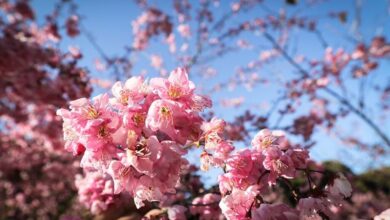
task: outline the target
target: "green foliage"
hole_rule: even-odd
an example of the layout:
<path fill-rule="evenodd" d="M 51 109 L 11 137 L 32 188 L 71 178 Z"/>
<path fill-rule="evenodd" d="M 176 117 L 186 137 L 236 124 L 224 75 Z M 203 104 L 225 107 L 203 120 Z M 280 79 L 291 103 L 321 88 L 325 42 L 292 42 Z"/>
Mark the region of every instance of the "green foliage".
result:
<path fill-rule="evenodd" d="M 387 195 L 390 195 L 390 167 L 385 167 L 380 169 L 368 171 L 362 174 L 357 176 L 355 181 L 354 183 L 356 190 L 364 192 L 383 193 Z"/>
<path fill-rule="evenodd" d="M 325 161 L 323 164 L 324 167 L 326 171 L 337 172 L 341 172 L 345 174 L 353 174 L 353 173 L 350 168 L 338 161 Z"/>

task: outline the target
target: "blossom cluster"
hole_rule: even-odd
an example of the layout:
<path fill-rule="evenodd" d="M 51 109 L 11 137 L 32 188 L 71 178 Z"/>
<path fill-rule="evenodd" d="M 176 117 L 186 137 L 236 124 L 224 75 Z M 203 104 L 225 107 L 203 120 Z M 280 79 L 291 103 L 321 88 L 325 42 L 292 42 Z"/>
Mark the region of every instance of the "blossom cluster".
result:
<path fill-rule="evenodd" d="M 235 150 L 233 143 L 225 138 L 226 123 L 222 119 L 213 118 L 206 122 L 200 115 L 203 109 L 211 106 L 211 100 L 195 93 L 195 85 L 188 77 L 186 69 L 177 67 L 168 78 L 153 78 L 148 81 L 140 77 L 132 77 L 123 84 L 119 81 L 112 86 L 112 97 L 105 93 L 90 100 L 83 98 L 70 102 L 70 110 L 61 109 L 56 113 L 63 118 L 64 137 L 66 141 L 65 148 L 74 154 L 82 156 L 81 165 L 90 177 L 78 182 L 81 201 L 97 213 L 105 210 L 112 201 L 113 195 L 123 192 L 130 194 L 137 208 L 144 206 L 144 202 L 159 201 L 162 208 L 158 213 L 164 212 L 172 219 L 185 219 L 188 214 L 204 219 L 213 219 L 222 214 L 228 219 L 271 219 L 275 218 L 302 219 L 324 215 L 331 216 L 328 206 L 338 204 L 342 199 L 351 195 L 351 188 L 347 179 L 340 173 L 322 190 L 311 190 L 306 198 L 301 198 L 292 188 L 291 191 L 298 204 L 297 210 L 285 204 L 268 204 L 261 195 L 270 187 L 282 182 L 290 186 L 290 179 L 296 178 L 299 172 L 308 171 L 309 150 L 290 143 L 283 131 L 263 129 L 256 134 L 251 143 L 252 147 Z M 191 146 L 202 149 L 200 160 L 202 170 L 207 171 L 210 166 L 223 168 L 224 173 L 218 177 L 220 194 L 209 193 L 195 198 L 188 205 L 186 196 L 173 196 L 180 187 L 180 177 L 189 170 L 189 164 L 185 157 Z"/>
<path fill-rule="evenodd" d="M 58 36 L 61 31 L 63 36 L 77 35 L 77 17 L 72 9 L 65 13 L 59 13 L 67 3 L 57 5 L 52 14 L 42 21 L 37 22 L 35 13 L 29 1 L 6 1 L 0 2 L 0 11 L 3 15 L 0 24 L 0 54 L 2 58 L 0 62 L 0 125 L 0 219 L 58 219 L 63 211 L 70 208 L 70 201 L 77 194 L 72 180 L 79 169 L 75 158 L 63 153 L 63 143 L 61 135 L 61 121 L 57 118 L 55 113 L 57 108 L 67 106 L 67 101 L 91 95 L 91 88 L 86 70 L 80 67 L 78 63 L 82 55 L 62 50 L 54 44 L 57 42 L 52 36 Z M 54 24 L 58 14 L 65 16 L 72 14 L 72 22 Z"/>
<path fill-rule="evenodd" d="M 298 169 L 304 169 L 309 158 L 307 150 L 297 147 L 293 147 L 286 138 L 283 132 L 279 131 L 271 131 L 266 128 L 257 133 L 252 142 L 252 148 L 239 150 L 229 156 L 226 162 L 226 172 L 219 177 L 219 185 L 222 195 L 226 195 L 222 199 L 220 206 L 223 213 L 230 219 L 244 219 L 249 216 L 257 214 L 251 214 L 251 209 L 257 201 L 263 201 L 259 194 L 263 189 L 269 185 L 275 185 L 278 178 L 284 178 L 289 179 L 294 178 Z"/>
<path fill-rule="evenodd" d="M 185 145 L 197 142 L 202 134 L 201 128 L 203 120 L 199 114 L 201 110 L 212 105 L 209 99 L 194 93 L 195 86 L 188 78 L 186 70 L 180 67 L 172 72 L 168 79 L 160 78 L 153 78 L 148 82 L 141 77 L 132 77 L 123 85 L 120 81 L 113 85 L 112 90 L 113 98 L 106 94 L 99 95 L 91 101 L 85 98 L 79 99 L 71 102 L 70 110 L 61 109 L 57 112 L 63 119 L 64 138 L 66 141 L 65 148 L 75 155 L 82 155 L 81 166 L 87 171 L 98 171 L 110 175 L 114 182 L 114 192 L 119 193 L 123 191 L 128 192 L 133 196 L 136 206 L 140 207 L 144 205 L 143 201 L 163 201 L 168 193 L 174 193 L 182 170 L 189 162 L 182 156 L 187 152 Z"/>
<path fill-rule="evenodd" d="M 162 33 L 165 34 L 167 42 L 174 36 L 171 34 L 173 27 L 172 23 L 170 21 L 169 17 L 157 8 L 150 8 L 132 22 L 132 28 L 134 36 L 133 48 L 137 50 L 144 50 L 148 46 L 150 38 L 151 38 Z"/>
<path fill-rule="evenodd" d="M 61 154 L 54 150 L 46 147 L 44 142 L 33 136 L 29 139 L 23 137 L 23 135 L 12 132 L 5 134 L 0 131 L 0 198 L 0 219 L 52 219 L 58 218 L 59 207 L 68 208 L 68 204 L 71 199 L 77 193 L 72 183 L 74 176 L 78 169 L 70 155 L 65 154 Z M 25 130 L 20 131 L 25 132 Z"/>
<path fill-rule="evenodd" d="M 195 216 L 199 216 L 199 219 L 202 220 L 221 219 L 221 215 L 222 215 L 221 211 L 218 206 L 219 201 L 220 203 L 221 196 L 217 194 L 212 193 L 208 193 L 202 196 L 198 197 L 197 197 L 192 201 L 192 205 L 190 209 L 191 214 Z"/>
<path fill-rule="evenodd" d="M 263 199 L 262 192 L 266 191 L 268 186 L 276 185 L 279 181 L 291 185 L 289 180 L 297 177 L 297 173 L 303 170 L 307 170 L 309 162 L 309 154 L 307 150 L 298 146 L 293 146 L 288 140 L 282 131 L 271 131 L 267 129 L 263 129 L 256 134 L 252 141 L 252 148 L 239 150 L 231 154 L 226 162 L 225 173 L 219 177 L 219 188 L 223 196 L 220 203 L 220 207 L 224 215 L 229 219 L 321 219 L 321 215 L 332 216 L 332 212 L 328 208 L 333 205 L 336 206 L 345 198 L 351 196 L 351 186 L 345 176 L 339 174 L 320 194 L 312 193 L 316 197 L 298 198 L 300 195 L 291 188 L 292 195 L 295 200 L 299 199 L 297 208 L 295 209 L 283 204 L 271 204 Z"/>
<path fill-rule="evenodd" d="M 88 172 L 84 178 L 80 175 L 76 176 L 75 184 L 78 189 L 79 199 L 80 202 L 90 209 L 92 213 L 99 213 L 107 209 L 108 205 L 113 204 L 115 197 L 114 193 L 112 180 L 108 177 L 103 176 L 96 172 Z"/>

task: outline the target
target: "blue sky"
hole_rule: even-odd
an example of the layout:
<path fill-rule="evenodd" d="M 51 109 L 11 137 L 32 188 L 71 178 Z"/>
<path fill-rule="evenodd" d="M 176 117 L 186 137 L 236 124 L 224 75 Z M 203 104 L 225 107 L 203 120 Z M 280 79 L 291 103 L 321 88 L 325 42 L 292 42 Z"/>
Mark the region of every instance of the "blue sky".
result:
<path fill-rule="evenodd" d="M 131 21 L 140 15 L 141 11 L 134 1 L 126 0 L 84 0 L 78 2 L 78 11 L 83 17 L 83 24 L 93 35 L 100 46 L 110 56 L 123 54 L 124 46 L 132 44 L 132 38 Z M 327 1 L 314 7 L 300 6 L 296 7 L 288 6 L 282 1 L 276 1 L 266 0 L 264 4 L 274 12 L 278 12 L 279 8 L 284 8 L 288 14 L 297 14 L 318 18 L 324 38 L 335 48 L 342 47 L 351 50 L 353 45 L 346 37 L 349 32 L 355 14 L 354 1 L 350 0 L 338 1 L 340 0 Z M 268 110 L 262 103 L 270 102 L 280 95 L 281 88 L 273 83 L 250 90 L 240 87 L 233 91 L 224 91 L 212 95 L 217 115 L 229 120 L 249 107 L 255 113 L 263 113 Z M 341 143 L 320 130 L 315 137 L 318 144 L 311 150 L 311 156 L 317 160 L 340 159 L 357 172 L 364 170 L 374 165 L 378 166 L 389 160 L 385 157 L 379 159 L 373 164 L 364 152 L 351 148 L 342 147 Z M 389 36 L 390 21 L 388 15 L 389 8 L 387 1 L 372 1 L 364 0 L 363 5 L 361 31 L 363 38 L 367 40 L 378 34 Z M 210 63 L 218 72 L 218 76 L 206 80 L 195 75 L 191 77 L 201 88 L 210 88 L 216 82 L 226 81 L 234 72 L 236 68 L 258 58 L 260 50 L 249 50 L 241 52 L 231 53 Z M 149 54 L 160 54 L 163 58 L 168 71 L 181 64 L 176 62 L 168 52 L 165 45 L 161 43 L 161 39 L 154 39 L 146 52 L 129 57 L 134 63 L 133 75 L 144 71 L 153 72 L 149 65 Z M 287 48 L 290 52 L 295 51 L 306 56 L 321 59 L 324 52 L 323 48 L 314 34 L 297 30 L 291 32 L 291 40 L 293 47 Z M 61 42 L 61 47 L 65 49 L 70 45 L 74 45 L 80 48 L 84 56 L 80 64 L 88 67 L 93 77 L 104 78 L 110 78 L 109 73 L 99 72 L 94 68 L 94 61 L 100 55 L 83 34 L 75 39 L 67 39 Z M 376 139 L 375 134 L 358 119 L 351 117 L 338 124 L 338 131 L 356 135 L 369 142 Z M 278 61 L 267 66 L 257 72 L 260 78 L 269 78 L 276 80 L 280 77 L 285 78 L 294 77 L 294 69 L 284 61 Z M 33 6 L 36 11 L 41 22 L 42 16 L 52 10 L 54 1 L 33 0 Z M 229 23 L 234 24 L 252 17 L 260 17 L 266 15 L 264 8 L 257 7 L 246 13 L 234 17 Z M 389 82 L 389 62 L 384 62 L 381 69 L 376 71 L 369 80 L 384 83 Z M 227 108 L 220 105 L 218 100 L 245 96 L 245 106 L 237 108 Z M 265 39 L 251 34 L 245 34 L 241 37 L 257 44 L 258 47 L 271 48 Z M 348 11 L 347 24 L 343 24 L 336 19 L 328 19 L 329 11 Z M 367 93 L 368 106 L 374 107 L 366 113 L 376 116 L 380 113 L 375 107 L 378 103 L 375 94 Z M 169 15 L 175 13 L 168 1 L 151 1 L 151 4 L 156 5 Z M 232 1 L 221 1 L 219 8 L 215 8 L 215 16 L 219 17 L 224 11 L 229 10 Z M 388 135 L 390 130 L 389 120 L 380 121 L 373 117 Z M 351 81 L 347 86 L 358 91 L 357 84 Z M 190 1 L 195 9 L 198 5 L 197 1 Z M 304 103 L 300 112 L 304 112 L 308 106 Z M 233 46 L 237 38 L 230 42 Z M 331 103 L 336 107 L 337 103 Z M 276 117 L 271 120 L 276 121 Z M 288 117 L 285 122 L 289 122 Z M 352 98 L 354 94 L 350 94 Z"/>

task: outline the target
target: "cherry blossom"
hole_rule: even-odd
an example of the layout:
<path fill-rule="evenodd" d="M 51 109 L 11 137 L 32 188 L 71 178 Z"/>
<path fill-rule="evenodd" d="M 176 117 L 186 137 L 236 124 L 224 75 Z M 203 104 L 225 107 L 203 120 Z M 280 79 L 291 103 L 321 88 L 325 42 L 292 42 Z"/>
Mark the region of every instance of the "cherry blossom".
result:
<path fill-rule="evenodd" d="M 299 214 L 297 210 L 291 208 L 284 204 L 261 204 L 260 207 L 255 210 L 252 211 L 252 218 L 255 219 L 259 219 L 270 220 L 274 219 L 287 220 L 298 220 L 299 218 Z"/>
<path fill-rule="evenodd" d="M 0 9 L 3 13 L 0 24 L 0 76 L 0 168 L 0 219 L 76 219 L 87 218 L 116 219 L 122 217 L 132 219 L 150 218 L 165 219 L 280 219 L 367 218 L 386 219 L 388 203 L 387 191 L 379 187 L 362 192 L 362 175 L 346 171 L 335 171 L 312 160 L 309 153 L 317 144 L 319 133 L 340 139 L 341 144 L 354 146 L 376 158 L 387 153 L 386 148 L 390 143 L 386 129 L 377 122 L 386 122 L 390 87 L 381 73 L 390 54 L 390 46 L 385 32 L 359 33 L 366 22 L 356 21 L 348 31 L 337 28 L 338 35 L 329 39 L 329 32 L 323 32 L 323 21 L 335 18 L 345 26 L 349 26 L 354 16 L 349 16 L 350 11 L 335 12 L 326 10 L 320 19 L 300 12 L 297 1 L 285 1 L 288 6 L 279 8 L 260 0 L 233 1 L 222 7 L 220 2 L 203 0 L 198 3 L 174 0 L 172 9 L 142 0 L 136 1 L 142 12 L 131 23 L 133 37 L 121 56 L 111 56 L 103 50 L 85 26 L 85 16 L 78 13 L 75 1 L 59 1 L 53 5 L 54 10 L 43 17 L 40 13 L 35 13 L 29 1 L 20 0 L 0 2 Z M 88 55 L 83 53 L 83 47 L 67 46 L 69 38 L 76 39 L 79 35 L 84 36 L 99 53 L 100 58 L 95 58 L 97 71 L 113 71 L 103 76 L 96 75 L 81 67 Z M 337 129 L 355 120 L 374 133 L 366 140 L 356 132 L 349 133 Z M 314 38 L 310 45 L 318 51 L 307 52 L 297 40 L 302 31 Z M 203 185 L 203 171 L 219 169 L 212 186 Z M 227 63 L 228 71 L 219 71 L 216 60 L 232 54 L 234 63 Z M 224 113 L 216 111 L 224 107 L 234 107 L 234 114 L 226 120 L 217 118 Z M 254 102 L 246 97 L 248 91 L 260 96 Z M 210 97 L 198 93 L 220 98 L 214 110 Z M 323 1 L 308 1 L 305 6 L 315 7 Z M 200 170 L 188 161 L 199 160 Z M 172 64 L 183 66 L 175 69 L 167 76 Z M 153 68 L 144 67 L 137 73 L 139 65 L 148 64 Z M 271 101 L 276 87 L 279 98 Z M 240 92 L 232 97 L 225 92 Z M 284 73 L 276 71 L 280 63 Z M 251 56 L 246 59 L 241 53 Z"/>
<path fill-rule="evenodd" d="M 187 209 L 186 207 L 178 205 L 174 205 L 174 206 L 168 208 L 168 218 L 174 220 L 183 220 L 187 219 L 185 213 Z"/>
<path fill-rule="evenodd" d="M 199 219 L 203 220 L 220 219 L 222 216 L 218 204 L 221 198 L 221 196 L 217 194 L 209 193 L 199 197 L 195 198 L 192 202 L 193 206 L 190 206 L 190 212 L 194 215 L 199 215 Z"/>
<path fill-rule="evenodd" d="M 257 194 L 258 189 L 256 187 L 252 186 L 245 190 L 233 189 L 233 190 L 230 195 L 228 195 L 221 199 L 220 206 L 223 214 L 229 219 L 248 219 L 248 212 L 250 213 L 251 208 Z"/>
<path fill-rule="evenodd" d="M 79 201 L 86 206 L 90 208 L 92 213 L 100 213 L 106 210 L 110 204 L 114 203 L 114 197 L 115 197 L 113 189 L 113 183 L 109 178 L 102 176 L 98 173 L 87 173 L 86 177 L 77 176 L 76 181 L 76 186 L 78 187 Z"/>

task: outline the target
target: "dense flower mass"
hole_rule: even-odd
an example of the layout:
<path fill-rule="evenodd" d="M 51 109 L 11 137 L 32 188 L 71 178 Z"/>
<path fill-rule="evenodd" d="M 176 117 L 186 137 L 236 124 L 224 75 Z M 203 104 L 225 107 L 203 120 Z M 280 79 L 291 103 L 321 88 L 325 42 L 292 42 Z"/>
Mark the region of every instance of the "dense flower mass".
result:
<path fill-rule="evenodd" d="M 272 219 L 273 212 L 266 211 L 272 207 L 261 206 L 258 210 L 253 210 L 264 201 L 260 192 L 269 186 L 275 185 L 277 180 L 286 181 L 296 177 L 297 170 L 306 169 L 309 157 L 307 150 L 290 144 L 282 131 L 271 131 L 267 129 L 263 129 L 257 133 L 252 141 L 252 149 L 243 149 L 231 154 L 226 161 L 225 173 L 219 177 L 219 183 L 222 195 L 225 195 L 220 204 L 221 210 L 228 219 L 245 219 L 251 216 L 255 218 L 263 219 L 266 214 L 267 218 Z M 271 209 L 283 209 L 283 206 L 276 206 Z"/>
<path fill-rule="evenodd" d="M 99 213 L 106 210 L 108 206 L 114 202 L 114 197 L 113 184 L 111 179 L 103 176 L 96 172 L 92 173 L 88 173 L 84 178 L 81 176 L 76 176 L 76 187 L 78 188 L 79 200 L 80 202 L 90 209 L 92 213 Z"/>
<path fill-rule="evenodd" d="M 206 97 L 195 93 L 195 85 L 189 78 L 185 68 L 176 68 L 168 78 L 153 78 L 147 81 L 140 77 L 129 78 L 124 84 L 117 82 L 112 87 L 112 98 L 107 94 L 101 94 L 90 100 L 83 98 L 70 102 L 70 110 L 61 109 L 56 113 L 63 118 L 63 126 L 66 149 L 74 155 L 82 155 L 81 164 L 87 174 L 85 179 L 78 179 L 77 184 L 79 188 L 80 200 L 95 213 L 103 212 L 113 202 L 115 194 L 127 193 L 132 197 L 137 208 L 143 207 L 146 202 L 160 202 L 162 210 L 153 212 L 158 216 L 165 215 L 172 219 L 184 219 L 189 215 L 196 216 L 202 219 L 219 219 L 222 213 L 227 219 L 293 219 L 317 217 L 323 215 L 331 216 L 329 205 L 337 206 L 343 198 L 351 196 L 351 187 L 346 177 L 341 174 L 336 175 L 321 192 L 311 187 L 306 198 L 298 197 L 294 189 L 290 189 L 298 203 L 297 210 L 284 204 L 271 204 L 263 199 L 263 194 L 268 188 L 281 182 L 290 186 L 290 179 L 296 178 L 301 171 L 309 175 L 309 152 L 304 148 L 290 143 L 283 132 L 264 129 L 258 132 L 252 141 L 252 147 L 236 150 L 230 141 L 225 138 L 225 121 L 216 118 L 206 121 L 200 116 L 202 110 L 211 106 L 211 101 Z M 193 198 L 189 205 L 185 201 L 189 199 L 185 195 L 172 197 L 180 187 L 181 176 L 189 170 L 189 164 L 185 156 L 192 147 L 202 148 L 200 157 L 201 169 L 207 171 L 210 166 L 223 168 L 224 173 L 218 177 L 220 194 L 210 193 Z"/>
<path fill-rule="evenodd" d="M 53 22 L 63 7 L 60 3 L 51 16 L 36 22 L 36 14 L 28 1 L 10 1 L 6 0 L 0 2 L 0 54 L 2 58 L 0 62 L 0 187 L 0 219 L 57 219 L 68 208 L 76 192 L 73 182 L 74 175 L 80 171 L 74 157 L 63 153 L 63 143 L 61 135 L 61 122 L 55 113 L 56 109 L 66 106 L 69 100 L 90 96 L 91 90 L 87 71 L 78 64 L 82 53 L 61 50 L 55 43 L 60 31 Z M 77 35 L 77 17 L 73 16 L 66 24 L 59 24 L 67 27 L 69 32 L 63 35 Z M 60 13 L 65 17 L 69 13 Z"/>
<path fill-rule="evenodd" d="M 57 112 L 64 120 L 64 136 L 66 141 L 65 148 L 75 155 L 82 155 L 81 166 L 88 171 L 99 171 L 110 175 L 113 180 L 115 194 L 124 191 L 129 192 L 133 198 L 138 208 L 144 205 L 143 201 L 163 201 L 168 193 L 175 193 L 175 187 L 179 181 L 181 170 L 189 163 L 183 156 L 187 151 L 184 145 L 198 141 L 202 134 L 201 128 L 203 120 L 199 115 L 200 110 L 210 106 L 211 102 L 205 97 L 194 94 L 195 86 L 188 78 L 187 71 L 181 67 L 172 72 L 168 79 L 158 78 L 152 78 L 149 83 L 140 77 L 131 78 L 123 85 L 119 82 L 115 84 L 112 89 L 113 98 L 106 94 L 99 95 L 90 101 L 84 98 L 71 102 L 70 110 L 61 109 Z"/>
<path fill-rule="evenodd" d="M 208 193 L 204 195 L 193 199 L 191 208 L 190 209 L 191 214 L 199 217 L 200 220 L 205 220 L 220 219 L 222 218 L 222 214 L 218 206 L 219 201 L 220 203 L 221 196 L 217 194 L 209 193 Z"/>
<path fill-rule="evenodd" d="M 354 174 L 353 170 L 386 164 L 390 139 L 387 126 L 390 110 L 390 75 L 384 73 L 390 53 L 389 33 L 382 21 L 377 28 L 365 9 L 376 10 L 386 21 L 385 2 L 351 1 L 347 7 L 338 7 L 338 1 L 303 1 L 285 0 L 283 4 L 260 0 L 211 0 L 191 1 L 187 0 L 157 1 L 138 0 L 119 4 L 125 10 L 131 3 L 140 6 L 138 10 L 131 5 L 133 20 L 126 20 L 132 36 L 125 41 L 122 55 L 98 39 L 96 27 L 90 21 L 118 24 L 117 15 L 94 19 L 102 13 L 88 13 L 101 6 L 85 7 L 84 3 L 72 0 L 56 0 L 43 4 L 30 0 L 0 0 L 0 175 L 0 219 L 58 219 L 62 220 L 97 219 L 195 219 L 212 220 L 235 219 L 305 220 L 336 219 L 390 219 L 390 169 L 385 167 Z M 327 151 L 331 145 L 358 147 L 361 153 L 338 157 L 352 169 L 333 161 L 318 164 L 309 158 L 309 150 L 313 147 Z M 215 98 L 230 121 L 216 118 L 222 112 L 211 110 L 211 99 L 198 94 L 200 90 Z M 88 74 L 92 71 L 89 59 L 94 59 L 95 69 L 105 75 Z M 107 31 L 118 37 L 123 30 L 107 27 Z M 112 90 L 91 98 L 98 88 Z M 176 69 L 169 75 L 168 69 L 177 64 L 186 67 Z M 125 79 L 140 68 L 139 76 Z M 86 50 L 85 43 L 89 43 L 96 53 Z M 306 13 L 308 8 L 313 12 L 319 8 L 322 13 Z M 253 101 L 253 94 L 265 94 Z M 338 31 L 338 37 L 325 26 Z M 164 78 L 151 78 L 151 72 Z M 355 163 L 360 156 L 366 158 Z"/>

